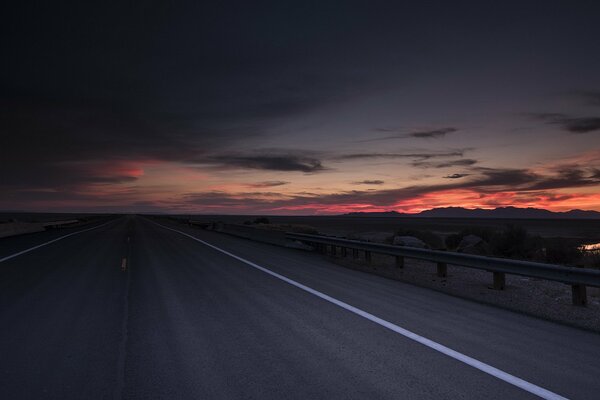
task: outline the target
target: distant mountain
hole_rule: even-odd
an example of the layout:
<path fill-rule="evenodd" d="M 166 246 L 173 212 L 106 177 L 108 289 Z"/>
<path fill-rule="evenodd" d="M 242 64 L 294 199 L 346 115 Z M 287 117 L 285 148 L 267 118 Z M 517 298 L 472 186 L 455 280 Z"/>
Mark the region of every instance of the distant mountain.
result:
<path fill-rule="evenodd" d="M 342 215 L 347 216 L 360 216 L 381 217 L 390 217 L 405 216 L 409 216 L 413 214 L 411 214 L 399 213 L 395 211 L 385 211 L 381 212 L 353 212 L 345 214 Z"/>
<path fill-rule="evenodd" d="M 565 212 L 555 212 L 544 209 L 533 208 L 502 207 L 494 209 L 469 209 L 461 207 L 446 207 L 427 210 L 415 214 L 399 213 L 395 211 L 375 212 L 356 212 L 345 214 L 345 216 L 368 217 L 416 217 L 439 218 L 495 218 L 518 219 L 600 219 L 600 212 L 588 210 L 572 210 Z"/>

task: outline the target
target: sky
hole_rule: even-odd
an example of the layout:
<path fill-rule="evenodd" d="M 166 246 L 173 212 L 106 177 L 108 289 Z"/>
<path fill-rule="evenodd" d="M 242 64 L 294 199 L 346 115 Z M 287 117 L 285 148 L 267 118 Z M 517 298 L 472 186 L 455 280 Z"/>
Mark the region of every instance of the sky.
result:
<path fill-rule="evenodd" d="M 582 209 L 600 210 L 600 4 L 596 1 L 429 1 L 281 1 L 72 2 L 15 2 L 1 12 L 0 137 L 0 210 L 98 212 L 145 212 L 259 214 L 323 214 L 393 210 L 412 213 L 438 207 L 492 208 L 506 206 L 546 208 L 555 211 Z"/>

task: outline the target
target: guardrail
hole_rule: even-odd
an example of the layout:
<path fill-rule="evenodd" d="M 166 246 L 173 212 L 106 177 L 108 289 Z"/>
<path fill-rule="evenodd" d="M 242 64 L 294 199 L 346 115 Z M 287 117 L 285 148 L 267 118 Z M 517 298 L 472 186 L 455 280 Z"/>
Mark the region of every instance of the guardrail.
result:
<path fill-rule="evenodd" d="M 42 223 L 18 222 L 9 222 L 0 224 L 0 238 L 15 236 L 23 234 L 41 232 L 45 230 L 45 229 Z"/>
<path fill-rule="evenodd" d="M 42 223 L 45 228 L 60 228 L 76 224 L 80 222 L 78 219 L 74 219 L 70 220 L 66 220 L 52 221 L 44 222 Z"/>
<path fill-rule="evenodd" d="M 239 224 L 232 224 L 220 222 L 206 222 L 190 220 L 187 222 L 191 226 L 196 226 L 204 229 L 208 229 L 224 233 L 231 235 L 249 239 L 266 243 L 282 246 L 286 245 L 286 232 L 278 230 L 263 229 L 251 226 Z"/>
<path fill-rule="evenodd" d="M 587 305 L 586 286 L 600 287 L 600 270 L 596 270 L 524 261 L 465 254 L 460 253 L 390 245 L 309 234 L 291 233 L 287 232 L 286 238 L 303 242 L 310 245 L 322 253 L 326 253 L 328 245 L 331 253 L 335 255 L 339 247 L 342 256 L 347 256 L 347 250 L 351 248 L 354 259 L 359 257 L 359 251 L 363 251 L 366 263 L 371 263 L 371 253 L 388 255 L 396 257 L 396 264 L 397 268 L 404 268 L 404 258 L 424 260 L 437 263 L 437 275 L 441 277 L 447 277 L 447 264 L 489 271 L 493 273 L 493 289 L 503 290 L 505 285 L 505 274 L 517 275 L 564 283 L 572 286 L 572 299 L 574 305 Z"/>

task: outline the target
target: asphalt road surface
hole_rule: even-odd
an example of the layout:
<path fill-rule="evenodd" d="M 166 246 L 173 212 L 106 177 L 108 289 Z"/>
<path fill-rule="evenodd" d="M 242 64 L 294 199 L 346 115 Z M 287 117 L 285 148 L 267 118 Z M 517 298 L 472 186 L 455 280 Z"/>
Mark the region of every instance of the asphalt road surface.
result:
<path fill-rule="evenodd" d="M 127 216 L 93 227 L 11 258 L 9 257 L 72 232 L 54 231 L 0 240 L 0 399 L 469 399 L 600 398 L 600 335 L 595 334 L 337 266 L 316 254 L 273 246 L 156 220 Z"/>

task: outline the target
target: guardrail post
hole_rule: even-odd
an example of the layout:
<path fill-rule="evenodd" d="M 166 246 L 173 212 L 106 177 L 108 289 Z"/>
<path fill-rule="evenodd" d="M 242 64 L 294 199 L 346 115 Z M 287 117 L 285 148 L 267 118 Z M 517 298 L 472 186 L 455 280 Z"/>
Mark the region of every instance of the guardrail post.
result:
<path fill-rule="evenodd" d="M 437 276 L 439 277 L 443 277 L 443 278 L 447 277 L 447 265 L 446 263 L 438 262 L 437 265 Z"/>
<path fill-rule="evenodd" d="M 371 252 L 369 251 L 365 251 L 365 260 L 367 264 L 371 264 Z"/>
<path fill-rule="evenodd" d="M 498 290 L 504 290 L 505 286 L 505 273 L 499 272 L 493 272 L 493 289 Z"/>
<path fill-rule="evenodd" d="M 581 284 L 573 284 L 575 285 L 571 285 L 572 289 L 572 301 L 573 305 L 580 306 L 585 306 L 587 303 L 587 293 L 586 286 Z M 584 268 L 582 267 L 584 266 L 580 265 L 575 267 L 579 268 Z"/>
<path fill-rule="evenodd" d="M 337 246 L 333 245 L 331 247 L 331 255 L 335 257 L 337 252 Z"/>
<path fill-rule="evenodd" d="M 342 257 L 346 257 L 347 255 L 347 249 L 346 247 L 342 247 L 341 250 L 341 255 Z"/>
<path fill-rule="evenodd" d="M 395 259 L 396 263 L 396 267 L 399 268 L 404 268 L 404 261 L 405 261 L 403 256 L 396 256 Z"/>
<path fill-rule="evenodd" d="M 359 253 L 358 249 L 352 249 L 353 258 L 356 259 L 359 257 Z"/>
<path fill-rule="evenodd" d="M 572 299 L 573 305 L 581 306 L 585 306 L 587 303 L 587 299 L 586 286 L 577 284 L 576 285 L 572 285 Z"/>

